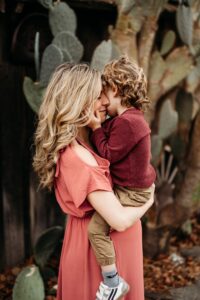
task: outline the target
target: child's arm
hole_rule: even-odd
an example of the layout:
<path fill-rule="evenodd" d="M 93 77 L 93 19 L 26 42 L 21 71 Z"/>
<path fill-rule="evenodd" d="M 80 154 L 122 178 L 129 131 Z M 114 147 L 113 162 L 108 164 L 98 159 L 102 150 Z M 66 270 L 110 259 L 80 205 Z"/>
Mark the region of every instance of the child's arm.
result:
<path fill-rule="evenodd" d="M 101 156 L 107 159 L 112 163 L 114 163 L 124 158 L 138 142 L 141 138 L 148 134 L 151 132 L 144 128 L 140 122 L 135 127 L 129 123 L 128 119 L 118 118 L 114 122 L 109 137 L 106 136 L 102 127 L 98 127 L 94 130 L 92 134 L 91 139 L 93 143 L 96 147 L 100 156 Z M 140 129 L 139 131 L 137 127 L 139 125 Z"/>

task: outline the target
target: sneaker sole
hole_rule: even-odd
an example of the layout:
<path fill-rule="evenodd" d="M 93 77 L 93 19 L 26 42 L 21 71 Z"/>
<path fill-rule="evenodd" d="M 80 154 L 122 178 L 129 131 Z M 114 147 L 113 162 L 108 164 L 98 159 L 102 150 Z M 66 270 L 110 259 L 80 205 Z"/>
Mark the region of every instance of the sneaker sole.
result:
<path fill-rule="evenodd" d="M 130 287 L 127 283 L 125 290 L 124 290 L 122 295 L 120 297 L 116 298 L 116 300 L 120 300 L 129 292 L 130 288 Z"/>

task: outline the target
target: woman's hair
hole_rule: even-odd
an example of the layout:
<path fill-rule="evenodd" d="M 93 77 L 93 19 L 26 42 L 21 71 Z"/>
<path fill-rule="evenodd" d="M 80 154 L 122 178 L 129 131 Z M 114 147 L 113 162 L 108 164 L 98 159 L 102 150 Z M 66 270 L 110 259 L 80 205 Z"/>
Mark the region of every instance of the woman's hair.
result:
<path fill-rule="evenodd" d="M 145 105 L 146 107 L 150 103 L 149 99 L 147 95 L 147 84 L 145 75 L 142 68 L 139 67 L 135 62 L 131 62 L 126 56 L 121 56 L 121 57 L 110 62 L 104 67 L 102 78 L 104 89 L 109 88 L 113 89 L 117 88 L 117 94 L 121 99 L 121 105 L 128 107 L 132 106 L 137 108 L 141 110 L 145 110 Z"/>
<path fill-rule="evenodd" d="M 34 170 L 38 173 L 40 180 L 40 186 L 49 188 L 51 190 L 53 186 L 56 165 L 59 155 L 59 151 L 71 143 L 76 137 L 78 133 L 78 129 L 88 124 L 89 120 L 94 108 L 94 103 L 101 93 L 101 72 L 92 69 L 86 64 L 77 64 L 79 65 L 65 63 L 59 66 L 54 73 L 47 87 L 39 112 L 39 120 L 35 135 L 35 145 L 36 149 L 33 161 Z"/>

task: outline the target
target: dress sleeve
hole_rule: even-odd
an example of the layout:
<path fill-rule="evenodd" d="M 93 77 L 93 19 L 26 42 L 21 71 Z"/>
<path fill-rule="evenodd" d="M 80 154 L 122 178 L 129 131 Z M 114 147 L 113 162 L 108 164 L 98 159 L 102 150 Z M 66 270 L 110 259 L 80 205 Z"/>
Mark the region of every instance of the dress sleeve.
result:
<path fill-rule="evenodd" d="M 87 195 L 92 192 L 97 190 L 112 191 L 112 187 L 108 176 L 109 172 L 107 169 L 107 171 L 98 167 L 97 168 L 91 167 L 87 165 L 81 164 L 77 161 L 67 166 L 62 164 L 61 170 L 62 174 L 69 198 L 74 204 L 77 209 L 87 200 Z"/>

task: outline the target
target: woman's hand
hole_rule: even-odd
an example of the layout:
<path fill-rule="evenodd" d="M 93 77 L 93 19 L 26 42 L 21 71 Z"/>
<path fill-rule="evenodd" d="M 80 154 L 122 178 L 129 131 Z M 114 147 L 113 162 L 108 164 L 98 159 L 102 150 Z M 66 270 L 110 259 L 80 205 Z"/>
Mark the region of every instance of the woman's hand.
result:
<path fill-rule="evenodd" d="M 95 129 L 96 131 L 96 129 L 101 127 L 101 116 L 99 111 L 97 111 L 99 110 L 95 111 L 93 115 L 91 117 L 89 124 L 86 125 L 94 131 Z"/>

